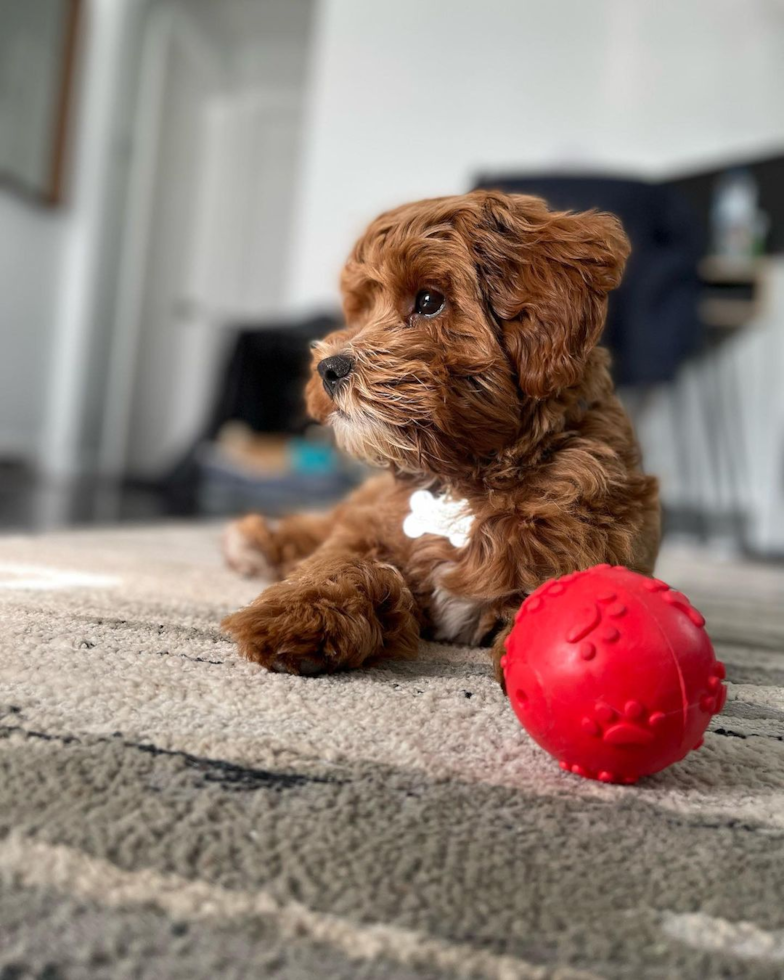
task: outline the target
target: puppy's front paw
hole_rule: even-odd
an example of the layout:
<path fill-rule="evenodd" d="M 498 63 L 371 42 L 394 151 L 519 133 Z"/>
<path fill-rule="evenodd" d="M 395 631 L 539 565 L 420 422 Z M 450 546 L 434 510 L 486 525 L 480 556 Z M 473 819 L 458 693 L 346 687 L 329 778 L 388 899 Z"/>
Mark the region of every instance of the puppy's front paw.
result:
<path fill-rule="evenodd" d="M 388 652 L 397 656 L 414 656 L 417 648 L 418 625 L 413 613 L 413 599 L 400 574 L 388 566 L 356 559 L 339 563 L 332 568 L 319 566 L 316 577 L 285 581 L 269 587 L 253 604 L 227 617 L 222 624 L 223 629 L 234 637 L 243 656 L 273 671 L 310 675 L 357 667 L 369 659 Z"/>
<path fill-rule="evenodd" d="M 282 605 L 274 594 L 268 599 L 264 598 L 229 616 L 223 622 L 221 627 L 234 638 L 242 656 L 275 672 L 298 674 L 309 676 L 333 671 L 349 664 L 351 639 L 341 633 L 340 625 L 334 613 L 316 608 L 309 603 L 291 598 Z"/>
<path fill-rule="evenodd" d="M 260 515 L 253 514 L 231 522 L 224 530 L 222 541 L 222 550 L 226 563 L 234 570 L 246 577 L 255 577 L 275 581 L 279 576 L 277 566 L 277 551 L 272 532 L 266 519 Z"/>

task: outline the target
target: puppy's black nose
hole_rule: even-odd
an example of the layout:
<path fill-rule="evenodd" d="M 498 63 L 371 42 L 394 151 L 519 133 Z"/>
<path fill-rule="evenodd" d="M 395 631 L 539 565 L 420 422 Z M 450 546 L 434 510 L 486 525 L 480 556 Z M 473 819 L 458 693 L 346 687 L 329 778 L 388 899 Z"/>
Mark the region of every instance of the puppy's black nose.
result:
<path fill-rule="evenodd" d="M 350 375 L 352 368 L 352 362 L 349 357 L 342 355 L 336 355 L 324 359 L 319 362 L 317 369 L 322 379 L 325 389 L 330 396 L 333 397 L 339 383 L 343 379 Z"/>

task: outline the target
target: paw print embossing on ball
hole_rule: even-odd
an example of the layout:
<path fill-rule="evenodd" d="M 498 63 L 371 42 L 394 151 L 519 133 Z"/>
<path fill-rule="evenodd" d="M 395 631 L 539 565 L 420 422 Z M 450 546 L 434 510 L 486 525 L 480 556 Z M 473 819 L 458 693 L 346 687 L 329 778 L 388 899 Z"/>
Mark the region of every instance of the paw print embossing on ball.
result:
<path fill-rule="evenodd" d="M 581 724 L 583 731 L 612 745 L 621 746 L 646 746 L 651 743 L 666 716 L 660 711 L 648 711 L 640 701 L 632 699 L 626 702 L 621 709 L 617 710 L 603 700 L 597 702 L 591 714 L 586 714 L 582 719 Z"/>

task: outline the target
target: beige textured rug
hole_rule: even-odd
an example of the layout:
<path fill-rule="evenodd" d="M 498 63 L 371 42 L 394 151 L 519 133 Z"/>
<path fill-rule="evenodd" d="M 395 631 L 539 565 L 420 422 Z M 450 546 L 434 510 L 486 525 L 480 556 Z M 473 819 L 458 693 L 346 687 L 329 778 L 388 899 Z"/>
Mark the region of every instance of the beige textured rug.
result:
<path fill-rule="evenodd" d="M 253 597 L 255 588 L 221 568 L 214 527 L 82 532 L 0 542 L 0 980 L 107 978 L 307 978 L 782 977 L 784 967 L 784 571 L 665 555 L 658 571 L 702 607 L 730 681 L 727 711 L 714 720 L 703 749 L 678 766 L 631 788 L 604 786 L 564 774 L 527 739 L 490 675 L 485 652 L 445 646 L 425 645 L 419 660 L 321 680 L 269 674 L 240 660 L 216 626 L 222 615 Z"/>

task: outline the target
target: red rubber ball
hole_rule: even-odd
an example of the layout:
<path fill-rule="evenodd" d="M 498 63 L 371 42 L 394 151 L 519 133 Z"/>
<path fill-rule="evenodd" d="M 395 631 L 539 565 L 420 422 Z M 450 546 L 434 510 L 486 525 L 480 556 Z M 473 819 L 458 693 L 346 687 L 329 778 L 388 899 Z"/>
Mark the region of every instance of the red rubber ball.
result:
<path fill-rule="evenodd" d="M 618 566 L 600 565 L 544 583 L 524 601 L 506 643 L 506 653 L 501 662 L 509 697 L 520 722 L 535 741 L 558 760 L 562 768 L 581 776 L 609 782 L 631 783 L 683 759 L 692 749 L 699 748 L 712 715 L 722 710 L 726 699 L 724 664 L 717 661 L 701 615 L 686 598 L 665 583 Z"/>

